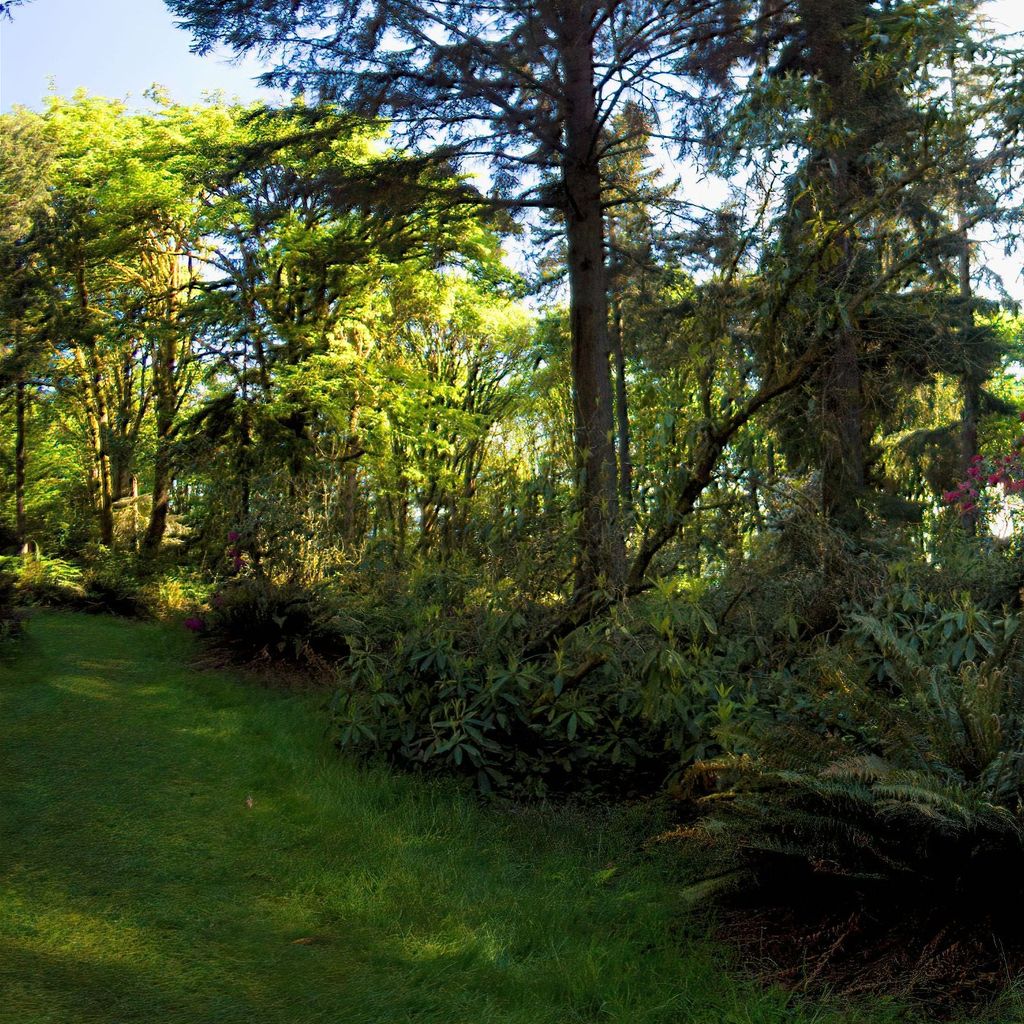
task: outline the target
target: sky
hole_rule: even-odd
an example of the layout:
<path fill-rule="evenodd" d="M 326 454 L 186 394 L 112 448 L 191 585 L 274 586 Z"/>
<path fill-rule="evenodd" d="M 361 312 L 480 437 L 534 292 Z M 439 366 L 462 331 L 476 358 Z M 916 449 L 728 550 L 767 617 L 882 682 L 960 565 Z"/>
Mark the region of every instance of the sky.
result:
<path fill-rule="evenodd" d="M 119 98 L 129 97 L 141 103 L 143 92 L 154 83 L 166 86 L 175 100 L 187 103 L 198 101 L 205 91 L 223 90 L 229 98 L 253 99 L 261 95 L 269 97 L 252 82 L 260 67 L 252 60 L 233 66 L 224 55 L 199 58 L 189 52 L 190 35 L 177 28 L 162 0 L 32 0 L 14 11 L 14 21 L 0 24 L 0 109 L 7 110 L 16 105 L 39 107 L 53 80 L 57 92 L 66 96 L 80 86 L 95 94 Z"/>
<path fill-rule="evenodd" d="M 143 92 L 154 83 L 166 87 L 173 99 L 186 104 L 200 100 L 204 92 L 222 90 L 228 98 L 273 100 L 275 95 L 259 88 L 253 81 L 260 68 L 254 59 L 234 64 L 226 52 L 201 58 L 190 53 L 190 35 L 176 27 L 162 0 L 30 0 L 16 9 L 13 22 L 0 22 L 0 111 L 19 105 L 39 108 L 50 86 L 63 96 L 82 86 L 92 94 L 128 99 L 143 106 Z M 1024 278 L 1021 255 L 1008 259 L 989 246 L 988 261 L 1002 276 L 1011 294 L 1024 300 Z M 1024 31 L 1024 0 L 990 0 L 986 5 L 991 21 L 1013 31 Z"/>
<path fill-rule="evenodd" d="M 190 36 L 176 27 L 162 0 L 31 0 L 16 10 L 14 22 L 0 24 L 0 109 L 7 110 L 14 105 L 39 106 L 52 79 L 58 92 L 67 95 L 80 86 L 95 94 L 121 98 L 128 96 L 141 101 L 142 93 L 155 82 L 168 88 L 175 101 L 197 102 L 204 91 L 222 89 L 228 96 L 248 100 L 264 94 L 252 82 L 260 67 L 252 60 L 233 66 L 224 55 L 201 58 L 189 53 Z M 1014 29 L 1024 29 L 1024 2 L 1020 0 L 992 0 L 988 5 L 992 19 Z"/>

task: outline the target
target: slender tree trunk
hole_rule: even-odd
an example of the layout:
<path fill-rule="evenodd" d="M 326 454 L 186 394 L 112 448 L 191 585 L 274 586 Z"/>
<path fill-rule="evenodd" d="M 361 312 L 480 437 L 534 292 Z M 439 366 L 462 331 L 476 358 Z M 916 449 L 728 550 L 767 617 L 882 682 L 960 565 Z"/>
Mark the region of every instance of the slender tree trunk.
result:
<path fill-rule="evenodd" d="M 97 418 L 94 433 L 99 441 L 97 456 L 99 471 L 98 475 L 100 490 L 99 496 L 100 500 L 99 511 L 100 543 L 108 548 L 114 545 L 115 523 L 113 504 L 113 485 L 108 450 L 109 422 L 102 412 Z"/>
<path fill-rule="evenodd" d="M 344 544 L 349 547 L 354 547 L 358 539 L 358 530 L 357 517 L 359 492 L 358 468 L 354 459 L 343 462 L 341 480 L 341 532 Z M 347 440 L 347 446 L 354 449 L 359 445 L 357 441 L 359 425 L 359 405 L 354 401 L 349 410 Z"/>
<path fill-rule="evenodd" d="M 98 368 L 96 354 L 92 350 L 87 353 L 76 347 L 76 361 L 85 378 L 84 411 L 93 458 L 92 486 L 97 513 L 101 545 L 112 546 L 114 536 L 113 483 L 109 453 L 109 420 L 106 414 L 106 406 L 102 390 L 102 371 Z"/>
<path fill-rule="evenodd" d="M 172 446 L 176 409 L 176 398 L 174 382 L 176 372 L 175 345 L 173 335 L 168 331 L 168 337 L 159 341 L 156 364 L 154 368 L 156 445 L 153 472 L 152 506 L 144 542 L 144 549 L 151 554 L 156 553 L 162 545 L 166 531 L 169 512 L 171 487 L 173 478 Z"/>
<path fill-rule="evenodd" d="M 80 330 L 80 343 L 74 346 L 76 364 L 83 378 L 85 410 L 94 460 L 94 486 L 101 545 L 108 547 L 114 546 L 113 480 L 110 453 L 110 428 L 109 411 L 104 392 L 103 367 L 92 331 L 89 296 L 84 269 L 80 264 L 77 271 L 76 281 L 81 319 Z"/>
<path fill-rule="evenodd" d="M 565 22 L 562 56 L 567 106 L 565 155 L 561 169 L 566 202 L 573 382 L 575 391 L 575 445 L 579 474 L 580 531 L 576 578 L 577 593 L 582 595 L 598 587 L 621 588 L 625 574 L 625 546 L 618 505 L 613 399 L 609 363 L 608 300 L 601 176 L 596 147 L 598 142 L 594 56 L 590 28 L 579 12 L 579 5 L 572 4 Z"/>
<path fill-rule="evenodd" d="M 970 357 L 970 334 L 975 327 L 971 273 L 971 255 L 966 213 L 965 182 L 959 181 L 957 191 L 958 271 L 958 290 L 961 309 L 961 326 L 965 362 L 959 378 L 959 386 L 961 397 L 961 425 L 959 441 L 960 480 L 967 480 L 973 457 L 978 453 L 978 432 L 981 398 L 981 381 Z M 950 66 L 951 99 L 954 111 L 959 107 L 957 70 L 955 60 L 951 59 Z M 974 510 L 962 514 L 962 522 L 966 532 L 975 533 L 978 522 L 978 512 Z"/>
<path fill-rule="evenodd" d="M 28 547 L 26 505 L 27 435 L 26 425 L 27 415 L 27 385 L 22 373 L 16 383 L 15 491 L 17 542 L 21 553 L 27 553 Z"/>
<path fill-rule="evenodd" d="M 618 477 L 619 499 L 624 521 L 628 528 L 633 516 L 632 478 L 633 474 L 625 360 L 623 342 L 624 330 L 622 310 L 617 297 L 613 294 L 611 299 L 612 327 L 611 337 L 615 367 L 615 414 L 617 429 L 618 455 Z"/>
<path fill-rule="evenodd" d="M 962 373 L 960 382 L 963 402 L 961 438 L 961 469 L 965 477 L 971 460 L 978 450 L 978 422 L 980 406 L 980 388 L 977 371 L 969 364 Z M 970 246 L 966 228 L 961 216 L 959 248 L 959 296 L 962 306 L 962 326 L 965 333 L 974 329 L 973 296 L 971 281 Z"/>

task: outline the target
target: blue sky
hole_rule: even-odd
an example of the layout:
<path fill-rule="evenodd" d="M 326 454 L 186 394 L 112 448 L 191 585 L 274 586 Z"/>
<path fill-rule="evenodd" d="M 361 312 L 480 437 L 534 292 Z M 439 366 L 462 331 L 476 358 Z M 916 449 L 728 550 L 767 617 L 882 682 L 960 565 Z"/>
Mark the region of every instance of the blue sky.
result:
<path fill-rule="evenodd" d="M 189 52 L 190 36 L 176 27 L 162 0 L 33 0 L 16 10 L 14 20 L 0 25 L 0 108 L 5 110 L 16 104 L 38 107 L 53 77 L 58 93 L 69 94 L 80 86 L 97 95 L 141 98 L 143 91 L 155 82 L 167 87 L 176 101 L 196 102 L 204 91 L 221 89 L 230 97 L 253 98 L 260 94 L 252 79 L 259 69 L 252 60 L 234 67 L 223 57 L 196 57 Z"/>
<path fill-rule="evenodd" d="M 58 92 L 67 95 L 80 86 L 97 95 L 140 98 L 144 90 L 156 82 L 167 87 L 174 98 L 182 102 L 196 102 L 204 91 L 221 89 L 228 95 L 248 99 L 261 95 L 253 80 L 260 67 L 252 60 L 233 66 L 224 54 L 202 58 L 189 53 L 190 36 L 176 27 L 162 0 L 32 0 L 17 9 L 14 22 L 0 25 L 0 110 L 19 104 L 38 107 L 52 77 Z M 1024 4 L 1019 0 L 991 0 L 986 6 L 993 19 L 1012 29 L 1024 29 Z"/>
<path fill-rule="evenodd" d="M 68 95 L 80 86 L 95 94 L 122 98 L 130 96 L 141 104 L 143 92 L 154 83 L 167 87 L 175 101 L 197 102 L 205 91 L 221 90 L 231 99 L 274 98 L 253 84 L 260 67 L 254 60 L 232 65 L 226 53 L 200 58 L 189 53 L 190 36 L 176 27 L 162 0 L 31 0 L 16 10 L 13 23 L 0 23 L 0 111 L 17 104 L 39 107 L 52 79 L 58 93 Z M 990 246 L 987 255 L 991 267 L 1001 273 L 1011 293 L 1024 299 L 1024 278 L 1021 273 L 1021 254 L 1009 259 Z M 998 24 L 1014 31 L 1024 30 L 1024 2 L 1020 0 L 988 0 L 987 13 Z"/>

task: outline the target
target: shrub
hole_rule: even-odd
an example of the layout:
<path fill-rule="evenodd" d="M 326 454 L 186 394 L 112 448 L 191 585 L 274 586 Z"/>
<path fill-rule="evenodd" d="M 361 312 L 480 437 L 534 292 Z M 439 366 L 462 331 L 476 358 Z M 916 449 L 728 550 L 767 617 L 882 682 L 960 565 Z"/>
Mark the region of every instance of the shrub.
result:
<path fill-rule="evenodd" d="M 172 565 L 150 576 L 143 582 L 141 594 L 146 606 L 156 615 L 162 617 L 181 616 L 205 604 L 215 589 L 215 585 L 193 570 Z"/>
<path fill-rule="evenodd" d="M 342 748 L 380 752 L 394 763 L 427 771 L 456 773 L 470 779 L 482 790 L 537 796 L 571 789 L 633 794 L 654 791 L 696 757 L 708 753 L 712 727 L 726 721 L 738 703 L 733 677 L 746 649 L 717 635 L 716 623 L 697 595 L 665 588 L 632 605 L 629 612 L 601 619 L 569 636 L 552 655 L 528 656 L 535 630 L 530 609 L 504 609 L 494 595 L 464 582 L 419 580 L 405 595 L 391 595 L 389 612 L 378 609 L 366 618 L 377 623 L 376 631 L 362 630 L 342 668 L 342 683 L 334 703 L 337 741 Z M 462 606 L 421 600 L 425 592 L 464 595 Z"/>
<path fill-rule="evenodd" d="M 42 556 L 10 558 L 3 560 L 15 577 L 18 600 L 25 604 L 48 607 L 63 607 L 98 613 L 108 613 L 134 617 L 148 614 L 148 603 L 144 594 L 138 565 L 133 555 L 101 549 L 91 553 L 84 565 L 79 566 L 62 559 Z"/>
<path fill-rule="evenodd" d="M 0 645 L 8 642 L 20 633 L 21 620 L 16 608 L 16 591 L 15 578 L 8 574 L 0 573 Z"/>
<path fill-rule="evenodd" d="M 84 593 L 79 605 L 84 611 L 131 617 L 144 617 L 151 613 L 143 589 L 139 564 L 134 555 L 101 548 L 89 561 L 83 575 L 83 587 Z"/>
<path fill-rule="evenodd" d="M 1001 967 L 1000 942 L 1023 951 L 1016 908 L 1024 894 L 1024 668 L 1017 615 L 987 613 L 963 593 L 955 604 L 940 604 L 915 588 L 893 586 L 871 609 L 850 612 L 841 640 L 817 645 L 802 664 L 778 673 L 763 693 L 759 710 L 729 722 L 719 733 L 727 754 L 698 763 L 688 775 L 692 785 L 703 792 L 704 821 L 682 833 L 719 851 L 721 880 L 744 887 L 758 905 L 775 908 L 756 923 L 762 955 L 799 955 L 805 965 L 817 963 L 828 982 L 866 984 L 872 967 L 876 981 L 890 977 L 877 963 L 900 964 L 900 982 L 918 990 L 955 989 L 953 970 L 979 973 Z"/>
<path fill-rule="evenodd" d="M 335 623 L 335 613 L 321 591 L 305 587 L 297 582 L 248 574 L 231 579 L 212 595 L 208 611 L 194 617 L 194 624 L 204 633 L 209 650 L 219 656 L 249 665 L 285 664 L 313 671 L 320 675 L 329 670 L 330 663 L 346 656 L 350 651 L 343 632 Z"/>
<path fill-rule="evenodd" d="M 59 558 L 15 556 L 5 560 L 6 566 L 14 576 L 17 599 L 24 604 L 38 606 L 76 606 L 84 599 L 83 572 L 79 567 Z"/>

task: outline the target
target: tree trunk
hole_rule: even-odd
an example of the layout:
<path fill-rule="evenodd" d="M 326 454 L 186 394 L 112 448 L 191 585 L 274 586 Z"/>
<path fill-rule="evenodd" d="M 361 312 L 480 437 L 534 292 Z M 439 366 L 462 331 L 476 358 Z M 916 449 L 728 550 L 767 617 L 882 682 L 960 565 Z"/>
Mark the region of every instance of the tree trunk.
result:
<path fill-rule="evenodd" d="M 846 141 L 825 146 L 815 161 L 822 195 L 820 214 L 829 220 L 848 216 L 856 192 L 861 142 L 858 130 L 864 119 L 865 94 L 857 63 L 857 48 L 854 41 L 855 26 L 862 24 L 871 5 L 864 0 L 802 0 L 800 14 L 808 40 L 811 65 L 825 87 L 822 114 L 828 121 L 843 124 Z M 864 416 L 860 358 L 861 336 L 856 324 L 850 323 L 845 309 L 838 309 L 840 321 L 821 375 L 822 459 L 821 501 L 824 515 L 849 529 L 858 529 L 864 516 L 858 504 L 865 485 Z M 837 239 L 836 267 L 826 276 L 824 297 L 831 292 L 836 303 L 844 303 L 855 288 L 855 230 L 847 227 Z"/>
<path fill-rule="evenodd" d="M 169 449 L 166 439 L 159 436 L 159 425 L 158 428 L 157 449 L 154 462 L 154 475 L 151 512 L 144 540 L 144 548 L 148 553 L 153 554 L 159 551 L 166 533 L 172 480 L 172 470 Z"/>
<path fill-rule="evenodd" d="M 359 538 L 357 517 L 359 498 L 359 489 L 358 468 L 355 460 L 345 460 L 342 465 L 341 482 L 341 534 L 344 546 L 354 550 Z M 358 446 L 359 414 L 359 404 L 354 401 L 349 410 L 346 447 L 355 450 Z"/>
<path fill-rule="evenodd" d="M 76 364 L 83 378 L 85 413 L 94 459 L 94 488 L 101 545 L 112 548 L 114 540 L 113 485 L 110 453 L 110 421 L 104 386 L 102 361 L 98 352 L 92 328 L 89 296 L 84 267 L 79 265 L 76 276 L 77 294 L 81 318 L 79 344 L 74 346 Z"/>
<path fill-rule="evenodd" d="M 16 427 L 15 450 L 15 483 L 16 529 L 17 542 L 21 552 L 26 553 L 28 548 L 26 501 L 27 435 L 26 431 L 27 397 L 27 387 L 23 373 L 16 382 Z"/>
<path fill-rule="evenodd" d="M 159 341 L 154 371 L 156 435 L 156 446 L 151 510 L 143 547 L 150 554 L 156 553 L 162 545 L 167 526 L 173 470 L 171 449 L 175 422 L 176 407 L 175 378 L 176 371 L 175 342 L 172 334 L 168 331 L 168 337 Z"/>
<path fill-rule="evenodd" d="M 609 365 L 608 305 L 601 175 L 597 153 L 598 134 L 593 47 L 589 24 L 580 16 L 579 5 L 572 4 L 566 18 L 561 56 L 565 80 L 566 110 L 566 149 L 562 166 L 562 180 L 565 191 L 573 381 L 575 394 L 575 446 L 579 477 L 580 528 L 576 575 L 577 595 L 584 595 L 598 587 L 619 589 L 625 576 L 625 547 L 619 515 L 612 388 Z"/>
<path fill-rule="evenodd" d="M 624 332 L 622 310 L 617 298 L 613 295 L 611 301 L 612 323 L 612 343 L 615 368 L 615 415 L 617 427 L 618 455 L 618 483 L 620 505 L 627 530 L 633 518 L 631 436 L 630 431 L 623 338 Z"/>
<path fill-rule="evenodd" d="M 961 397 L 961 425 L 959 443 L 960 480 L 967 480 L 973 457 L 978 453 L 978 432 L 981 398 L 981 381 L 971 359 L 969 336 L 975 326 L 971 277 L 971 255 L 965 208 L 964 189 L 962 182 L 958 190 L 958 289 L 961 308 L 962 345 L 964 349 L 964 368 L 961 372 L 959 382 Z M 962 525 L 970 535 L 976 531 L 978 523 L 978 510 L 962 513 Z M 953 63 L 951 69 L 953 107 L 957 105 L 956 70 Z"/>
<path fill-rule="evenodd" d="M 833 350 L 824 367 L 822 394 L 823 432 L 822 487 L 822 506 L 825 516 L 844 525 L 855 526 L 860 520 L 860 511 L 857 503 L 865 485 L 862 425 L 862 402 L 858 334 L 853 328 L 841 330 L 834 341 Z"/>

